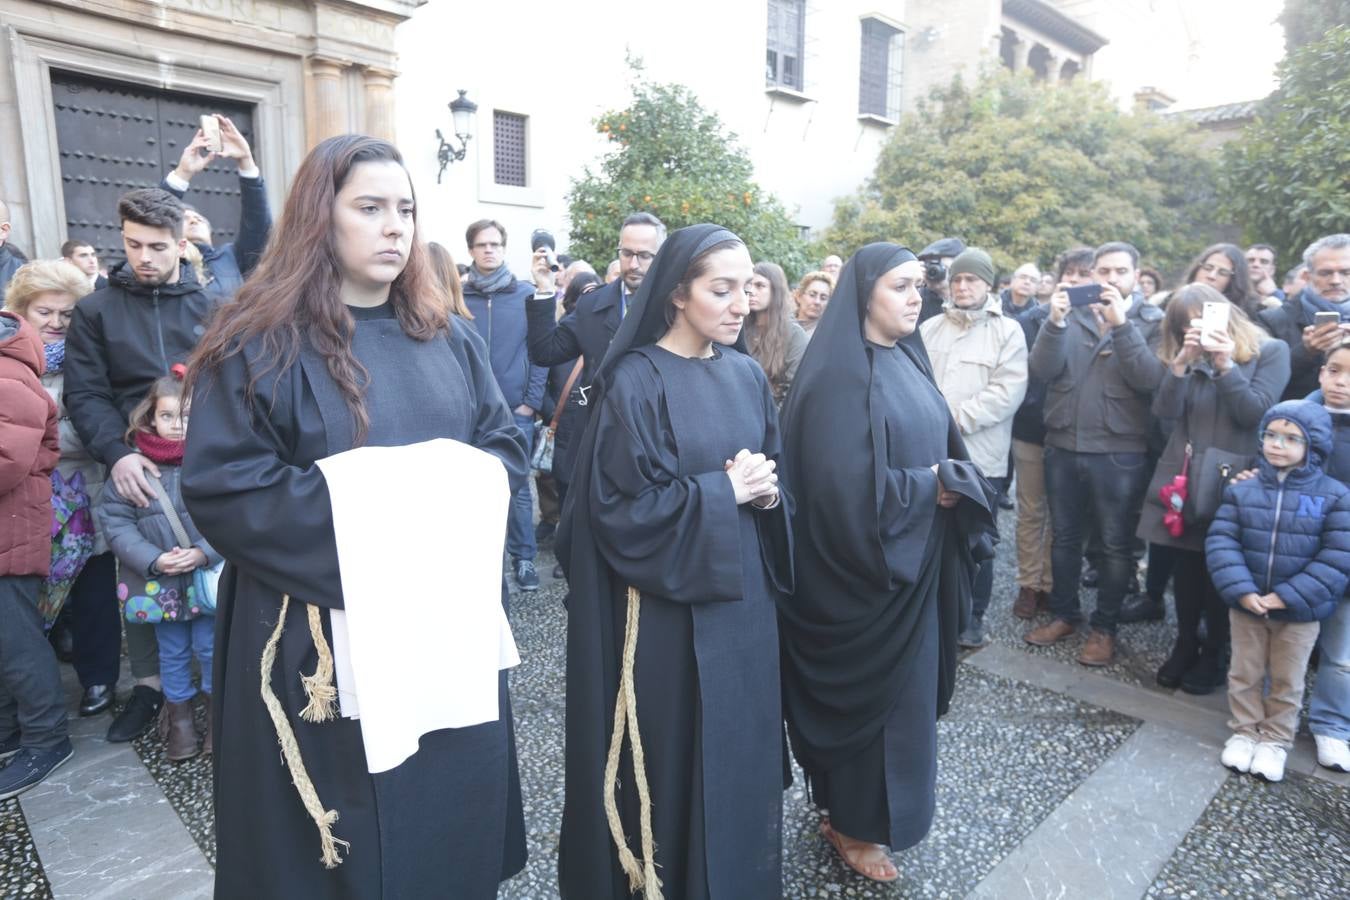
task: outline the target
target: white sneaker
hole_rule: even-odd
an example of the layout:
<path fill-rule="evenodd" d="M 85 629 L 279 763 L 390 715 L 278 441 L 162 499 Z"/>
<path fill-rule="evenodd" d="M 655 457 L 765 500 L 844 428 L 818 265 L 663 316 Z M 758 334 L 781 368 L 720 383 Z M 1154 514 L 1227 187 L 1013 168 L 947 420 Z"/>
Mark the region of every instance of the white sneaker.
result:
<path fill-rule="evenodd" d="M 1283 780 L 1287 752 L 1285 748 L 1277 744 L 1262 741 L 1258 744 L 1250 762 L 1250 774 L 1271 783 L 1277 783 Z"/>
<path fill-rule="evenodd" d="M 1234 734 L 1226 741 L 1220 760 L 1222 765 L 1238 773 L 1247 773 L 1251 766 L 1253 755 L 1257 747 L 1257 743 L 1244 735 Z"/>
<path fill-rule="evenodd" d="M 1350 772 L 1350 744 L 1343 740 L 1328 736 L 1314 735 L 1317 749 L 1318 764 L 1326 768 L 1342 772 Z"/>

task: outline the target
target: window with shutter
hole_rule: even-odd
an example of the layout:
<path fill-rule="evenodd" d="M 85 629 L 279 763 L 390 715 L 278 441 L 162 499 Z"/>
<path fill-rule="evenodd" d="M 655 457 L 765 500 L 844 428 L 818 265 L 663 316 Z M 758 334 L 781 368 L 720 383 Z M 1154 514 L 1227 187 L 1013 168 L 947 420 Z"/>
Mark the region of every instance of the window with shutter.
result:
<path fill-rule="evenodd" d="M 494 150 L 494 180 L 495 184 L 523 187 L 527 185 L 526 127 L 528 118 L 523 115 L 494 110 L 493 132 Z"/>
<path fill-rule="evenodd" d="M 805 0 L 768 0 L 768 21 L 766 55 L 766 82 L 771 85 L 777 85 L 799 91 L 803 89 L 803 68 Z"/>
<path fill-rule="evenodd" d="M 862 19 L 859 95 L 859 114 L 875 116 L 897 121 L 901 113 L 900 104 L 902 81 L 903 32 L 886 22 L 873 18 Z"/>

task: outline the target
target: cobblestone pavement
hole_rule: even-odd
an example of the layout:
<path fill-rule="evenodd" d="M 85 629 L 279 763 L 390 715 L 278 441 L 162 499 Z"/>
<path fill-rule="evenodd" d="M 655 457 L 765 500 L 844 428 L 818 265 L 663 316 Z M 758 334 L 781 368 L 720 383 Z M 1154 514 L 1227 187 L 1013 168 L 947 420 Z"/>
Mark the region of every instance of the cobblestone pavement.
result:
<path fill-rule="evenodd" d="M 875 885 L 850 872 L 821 838 L 799 773 L 784 802 L 784 896 L 792 898 L 862 898 L 999 896 L 999 884 L 1031 885 L 1040 856 L 1065 897 L 1107 896 L 1100 871 L 1080 871 L 1093 828 L 1119 832 L 1121 857 L 1131 857 L 1144 877 L 1110 893 L 1121 896 L 1176 897 L 1344 897 L 1350 866 L 1350 777 L 1330 776 L 1306 762 L 1281 785 L 1264 785 L 1216 768 L 1224 714 L 1220 696 L 1196 702 L 1156 688 L 1151 675 L 1170 648 L 1172 621 L 1122 628 L 1118 663 L 1095 674 L 1073 664 L 1076 641 L 1045 649 L 1028 647 L 1020 637 L 1028 626 L 1009 614 L 1015 589 L 1010 541 L 999 547 L 994 603 L 986 617 L 992 644 L 961 665 L 952 710 L 939 726 L 938 814 L 928 838 L 896 857 L 902 878 L 893 885 Z M 545 550 L 538 562 L 545 584 L 539 592 L 513 595 L 510 616 L 524 662 L 511 676 L 530 853 L 527 869 L 501 887 L 501 898 L 556 898 L 555 865 L 562 796 L 564 586 L 546 577 L 554 561 Z M 0 897 L 140 896 L 136 892 L 94 891 L 71 873 L 69 859 L 53 870 L 48 856 L 58 843 L 37 823 L 30 834 L 23 801 L 0 802 Z M 209 760 L 167 763 L 158 740 L 149 735 L 133 743 L 135 753 L 207 861 L 214 860 Z M 1194 812 L 1178 827 L 1175 809 L 1144 793 L 1111 799 L 1120 776 L 1146 787 L 1157 781 L 1157 760 L 1136 752 L 1145 738 L 1178 735 L 1209 783 L 1168 786 L 1167 794 L 1191 792 Z M 1085 589 L 1083 605 L 1090 612 L 1095 597 Z M 1157 839 L 1170 823 L 1176 839 Z M 209 875 L 202 875 L 201 895 L 209 895 Z M 1081 835 L 1063 822 L 1086 822 Z M 1012 516 L 1004 514 L 1004 532 L 1011 534 Z"/>

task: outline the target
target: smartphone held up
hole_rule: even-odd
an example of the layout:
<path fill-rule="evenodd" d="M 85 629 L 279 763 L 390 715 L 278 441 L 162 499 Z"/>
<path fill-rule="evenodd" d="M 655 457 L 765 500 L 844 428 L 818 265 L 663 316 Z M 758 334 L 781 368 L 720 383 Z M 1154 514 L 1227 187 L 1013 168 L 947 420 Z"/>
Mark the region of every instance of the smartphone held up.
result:
<path fill-rule="evenodd" d="M 1071 307 L 1082 307 L 1101 303 L 1102 285 L 1095 283 L 1068 287 L 1066 291 Z"/>
<path fill-rule="evenodd" d="M 223 142 L 221 132 L 220 123 L 217 117 L 211 114 L 205 114 L 200 117 L 200 127 L 206 138 L 207 142 L 206 148 L 213 154 L 220 154 L 223 150 Z"/>
<path fill-rule="evenodd" d="M 1204 301 L 1202 309 L 1202 315 L 1200 320 L 1201 338 L 1201 348 L 1206 351 L 1215 351 L 1218 347 L 1214 338 L 1225 338 L 1228 332 L 1231 305 L 1225 301 Z"/>

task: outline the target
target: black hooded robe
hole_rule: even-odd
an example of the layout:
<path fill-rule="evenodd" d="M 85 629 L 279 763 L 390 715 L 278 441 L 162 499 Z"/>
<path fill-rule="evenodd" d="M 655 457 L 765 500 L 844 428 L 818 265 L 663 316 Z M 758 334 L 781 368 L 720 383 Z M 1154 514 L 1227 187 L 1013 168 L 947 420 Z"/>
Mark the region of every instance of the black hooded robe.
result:
<path fill-rule="evenodd" d="M 737 504 L 723 465 L 744 447 L 777 459 L 780 442 L 775 405 L 764 372 L 752 358 L 719 346 L 711 359 L 686 359 L 647 342 L 662 329 L 640 325 L 654 293 L 655 318 L 671 286 L 668 277 L 681 275 L 705 225 L 672 234 L 644 284 L 603 372 L 603 386 L 584 444 L 590 465 L 579 469 L 564 517 L 563 554 L 569 561 L 566 796 L 559 852 L 560 893 L 568 900 L 623 900 L 630 897 L 603 811 L 603 774 L 611 730 L 624 636 L 628 585 L 642 593 L 634 678 L 661 889 L 665 898 L 751 900 L 781 897 L 782 736 L 776 600 L 792 583 L 787 497 L 772 511 Z M 630 742 L 624 741 L 617 803 L 630 848 L 642 859 Z"/>
<path fill-rule="evenodd" d="M 495 898 L 499 881 L 523 869 L 525 857 L 523 816 L 506 673 L 501 673 L 499 721 L 468 728 L 439 730 L 423 736 L 419 751 L 395 769 L 372 776 L 367 770 L 359 721 L 346 718 L 312 725 L 297 715 L 307 702 L 299 677 L 314 671 L 318 657 L 306 623 L 305 602 L 321 606 L 325 635 L 332 640 L 327 610 L 343 608 L 329 492 L 315 461 L 352 447 L 351 419 L 321 361 L 306 351 L 298 364 L 260 378 L 252 415 L 245 404 L 245 385 L 260 359 L 250 346 L 204 380 L 194 397 L 183 475 L 184 495 L 194 522 L 228 561 L 219 589 L 215 654 L 215 800 L 217 847 L 216 898 Z M 456 321 L 445 337 L 421 343 L 404 335 L 388 304 L 372 310 L 352 308 L 358 325 L 351 349 L 371 373 L 365 401 L 370 419 L 368 446 L 399 446 L 447 436 L 500 457 L 515 489 L 528 469 L 522 438 L 491 374 L 481 340 Z M 272 687 L 282 705 L 321 803 L 339 813 L 333 835 L 352 844 L 338 867 L 323 868 L 317 829 L 300 802 L 260 695 L 260 655 L 274 627 L 283 592 L 293 597 L 273 668 Z"/>
<path fill-rule="evenodd" d="M 913 256 L 893 245 L 871 245 L 858 253 L 841 276 L 840 287 L 813 341 L 785 413 L 785 456 L 798 507 L 794 522 L 797 593 L 781 605 L 785 711 L 792 742 L 815 801 L 829 812 L 832 827 L 849 837 L 902 849 L 920 842 L 931 825 L 935 804 L 937 718 L 946 711 L 954 675 L 956 634 L 968 609 L 976 539 L 992 528 L 990 488 L 970 463 L 945 403 L 917 349 L 904 341 L 893 347 L 877 346 L 861 337 L 867 302 L 877 278 Z M 939 474 L 944 486 L 965 496 L 955 511 L 938 508 Z"/>

